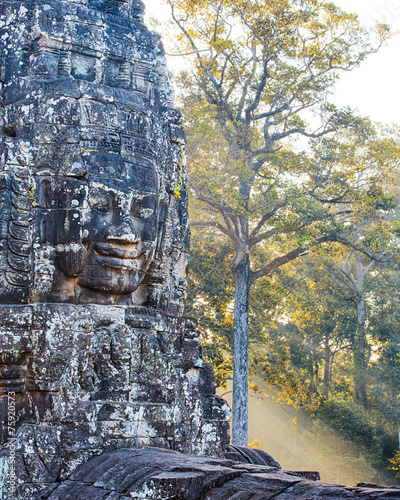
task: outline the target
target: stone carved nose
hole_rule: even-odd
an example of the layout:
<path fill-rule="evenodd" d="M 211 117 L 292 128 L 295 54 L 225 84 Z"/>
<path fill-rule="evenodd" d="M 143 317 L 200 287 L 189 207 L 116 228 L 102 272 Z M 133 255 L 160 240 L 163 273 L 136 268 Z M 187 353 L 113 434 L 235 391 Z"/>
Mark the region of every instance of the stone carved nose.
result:
<path fill-rule="evenodd" d="M 126 220 L 122 220 L 119 225 L 113 225 L 108 228 L 105 234 L 105 239 L 109 241 L 115 241 L 127 244 L 128 243 L 136 243 L 140 241 L 140 235 L 131 222 Z"/>

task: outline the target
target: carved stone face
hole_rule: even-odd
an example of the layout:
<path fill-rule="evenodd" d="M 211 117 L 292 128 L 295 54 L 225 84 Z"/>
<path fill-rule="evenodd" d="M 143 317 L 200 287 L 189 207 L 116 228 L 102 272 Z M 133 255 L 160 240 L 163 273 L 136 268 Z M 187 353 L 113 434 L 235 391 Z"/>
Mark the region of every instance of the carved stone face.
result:
<path fill-rule="evenodd" d="M 156 246 L 158 202 L 155 171 L 149 168 L 146 191 L 138 191 L 127 179 L 134 179 L 135 173 L 129 165 L 126 179 L 109 179 L 90 175 L 91 169 L 89 164 L 88 198 L 89 206 L 88 219 L 84 225 L 83 240 L 87 253 L 87 258 L 78 280 L 78 284 L 90 289 L 117 294 L 123 294 L 135 291 L 143 279 L 144 275 L 152 260 Z"/>
<path fill-rule="evenodd" d="M 73 281 L 80 287 L 102 293 L 120 295 L 134 292 L 141 283 L 148 268 L 152 261 L 157 244 L 158 212 L 158 184 L 156 171 L 151 162 L 139 158 L 136 164 L 123 162 L 120 154 L 111 152 L 91 151 L 74 157 L 70 168 L 64 171 L 64 176 L 55 178 L 49 185 L 46 192 L 46 203 L 48 211 L 45 224 L 47 232 L 56 233 L 53 242 L 51 233 L 45 237 L 56 246 L 56 265 L 66 277 L 77 278 Z"/>

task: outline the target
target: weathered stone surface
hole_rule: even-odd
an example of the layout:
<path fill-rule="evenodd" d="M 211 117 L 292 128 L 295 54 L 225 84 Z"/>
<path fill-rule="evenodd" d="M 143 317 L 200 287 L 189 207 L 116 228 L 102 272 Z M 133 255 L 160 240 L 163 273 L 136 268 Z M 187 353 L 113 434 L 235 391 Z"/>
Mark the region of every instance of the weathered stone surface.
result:
<path fill-rule="evenodd" d="M 138 0 L 5 0 L 0 3 L 0 447 L 0 491 L 7 475 L 7 447 L 14 438 L 20 493 L 25 499 L 67 477 L 78 465 L 103 452 L 127 447 L 138 448 L 149 445 L 192 453 L 222 455 L 228 436 L 229 407 L 216 396 L 212 368 L 201 360 L 201 347 L 195 321 L 180 317 L 186 284 L 186 265 L 189 241 L 185 162 L 185 139 L 179 113 L 173 109 L 173 94 L 159 37 L 143 26 L 143 3 Z M 11 404 L 15 405 L 16 427 L 5 426 Z"/>
<path fill-rule="evenodd" d="M 263 450 L 253 449 L 234 445 L 230 445 L 225 448 L 224 454 L 225 458 L 239 462 L 251 464 L 262 465 L 279 468 L 281 468 L 280 464 L 274 460 L 272 456 Z"/>
<path fill-rule="evenodd" d="M 92 304 L 85 306 L 57 304 L 13 306 L 21 311 L 19 322 L 10 321 L 12 315 L 6 316 L 11 306 L 0 307 L 0 317 L 7 317 L 9 334 L 1 337 L 0 388 L 3 393 L 1 422 L 7 421 L 7 392 L 13 391 L 18 416 L 16 448 L 22 455 L 27 476 L 19 475 L 19 481 L 44 484 L 66 477 L 78 464 L 103 451 L 129 447 L 155 446 L 195 454 L 222 455 L 223 445 L 229 441 L 228 428 L 229 408 L 225 402 L 215 396 L 215 388 L 206 363 L 203 367 L 195 366 L 199 353 L 183 351 L 181 345 L 198 337 L 191 320 L 170 316 L 150 308 L 106 306 L 108 314 L 104 318 L 104 306 Z M 2 430 L 2 442 L 7 444 L 9 430 L 5 426 Z M 21 329 L 22 320 L 29 324 L 29 329 Z M 64 317 L 71 318 L 65 325 Z"/>
<path fill-rule="evenodd" d="M 372 500 L 377 499 L 400 499 L 400 491 L 393 488 L 355 488 L 310 481 L 283 471 L 276 467 L 261 466 L 253 467 L 228 460 L 188 455 L 153 449 L 136 450 L 125 450 L 101 455 L 80 466 L 69 479 L 50 493 L 40 498 L 51 500 L 77 500 L 111 498 L 189 500 L 263 500 L 276 499 L 280 500 L 297 499 L 301 500 L 324 499 L 338 500 L 363 498 Z"/>

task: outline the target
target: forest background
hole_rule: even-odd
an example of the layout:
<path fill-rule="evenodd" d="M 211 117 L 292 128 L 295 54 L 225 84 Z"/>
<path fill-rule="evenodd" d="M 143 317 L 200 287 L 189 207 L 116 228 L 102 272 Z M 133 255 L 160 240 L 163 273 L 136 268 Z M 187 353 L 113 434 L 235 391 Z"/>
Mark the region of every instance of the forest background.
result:
<path fill-rule="evenodd" d="M 393 158 L 397 155 L 396 144 L 386 145 L 381 154 L 381 168 L 379 178 L 364 201 L 364 225 L 370 210 L 371 218 L 384 220 L 375 233 L 375 252 L 380 258 L 376 261 L 354 249 L 332 243 L 308 252 L 258 281 L 250 293 L 250 371 L 251 377 L 250 418 L 250 441 L 274 455 L 287 468 L 318 469 L 325 480 L 350 484 L 363 480 L 384 483 L 395 483 L 399 460 L 400 422 L 400 329 L 399 264 L 392 246 L 399 232 L 396 223 L 399 213 L 400 189 L 396 186 L 397 172 Z M 225 388 L 231 377 L 234 285 L 228 264 L 233 257 L 233 249 L 229 242 L 214 230 L 193 228 L 188 297 L 185 314 L 198 317 L 205 345 L 204 354 L 215 368 L 221 393 L 230 394 Z M 357 380 L 354 346 L 360 324 L 360 303 L 362 311 L 362 326 L 365 336 L 363 377 L 366 389 L 364 400 L 355 397 L 354 390 Z M 369 74 L 368 82 L 380 87 L 370 92 L 370 101 L 379 102 L 379 110 L 386 109 L 387 114 L 378 119 L 392 119 L 396 105 L 394 88 L 390 105 L 385 106 L 383 101 L 388 95 L 379 84 L 381 73 L 376 66 Z M 337 103 L 361 107 L 359 97 L 364 86 L 345 85 L 346 77 L 335 96 Z M 369 14 L 371 23 L 380 14 L 381 20 L 396 25 L 396 6 L 392 2 Z M 190 124 L 193 117 L 183 115 L 188 124 L 189 160 L 189 175 L 196 175 L 196 161 L 191 161 L 191 141 L 195 141 L 195 132 Z M 191 196 L 191 210 L 196 222 L 201 221 L 202 206 Z M 378 128 L 381 136 L 389 136 L 396 143 L 398 135 L 396 127 Z M 362 107 L 360 112 L 376 115 L 373 110 Z M 182 89 L 182 110 L 188 113 Z M 177 85 L 184 80 L 176 74 Z M 279 246 L 283 242 L 276 240 L 273 245 Z M 179 63 L 172 66 L 179 71 Z"/>

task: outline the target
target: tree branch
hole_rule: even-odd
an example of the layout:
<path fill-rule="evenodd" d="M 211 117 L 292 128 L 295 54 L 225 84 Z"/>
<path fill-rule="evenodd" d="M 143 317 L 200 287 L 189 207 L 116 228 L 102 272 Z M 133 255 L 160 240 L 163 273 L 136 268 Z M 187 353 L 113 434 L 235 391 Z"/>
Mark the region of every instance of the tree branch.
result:
<path fill-rule="evenodd" d="M 262 241 L 276 234 L 277 230 L 276 228 L 266 231 L 255 237 L 249 239 L 249 248 L 251 248 Z"/>
<path fill-rule="evenodd" d="M 223 106 L 228 115 L 231 122 L 235 127 L 236 123 L 233 114 L 228 102 L 227 102 L 223 93 L 222 88 L 218 83 L 214 77 L 208 66 L 205 65 L 201 56 L 200 52 L 193 39 L 189 33 L 185 28 L 182 23 L 175 15 L 175 10 L 171 0 L 168 0 L 168 4 L 170 5 L 171 9 L 171 14 L 174 21 L 184 34 L 192 47 L 194 51 L 199 62 L 200 66 L 206 74 L 209 80 L 217 92 L 219 97 L 220 102 Z"/>
<path fill-rule="evenodd" d="M 196 221 L 192 221 L 194 222 L 190 222 L 190 226 L 195 227 L 214 227 L 230 238 L 233 239 L 229 231 L 221 224 L 215 221 L 206 221 L 202 222 Z"/>

